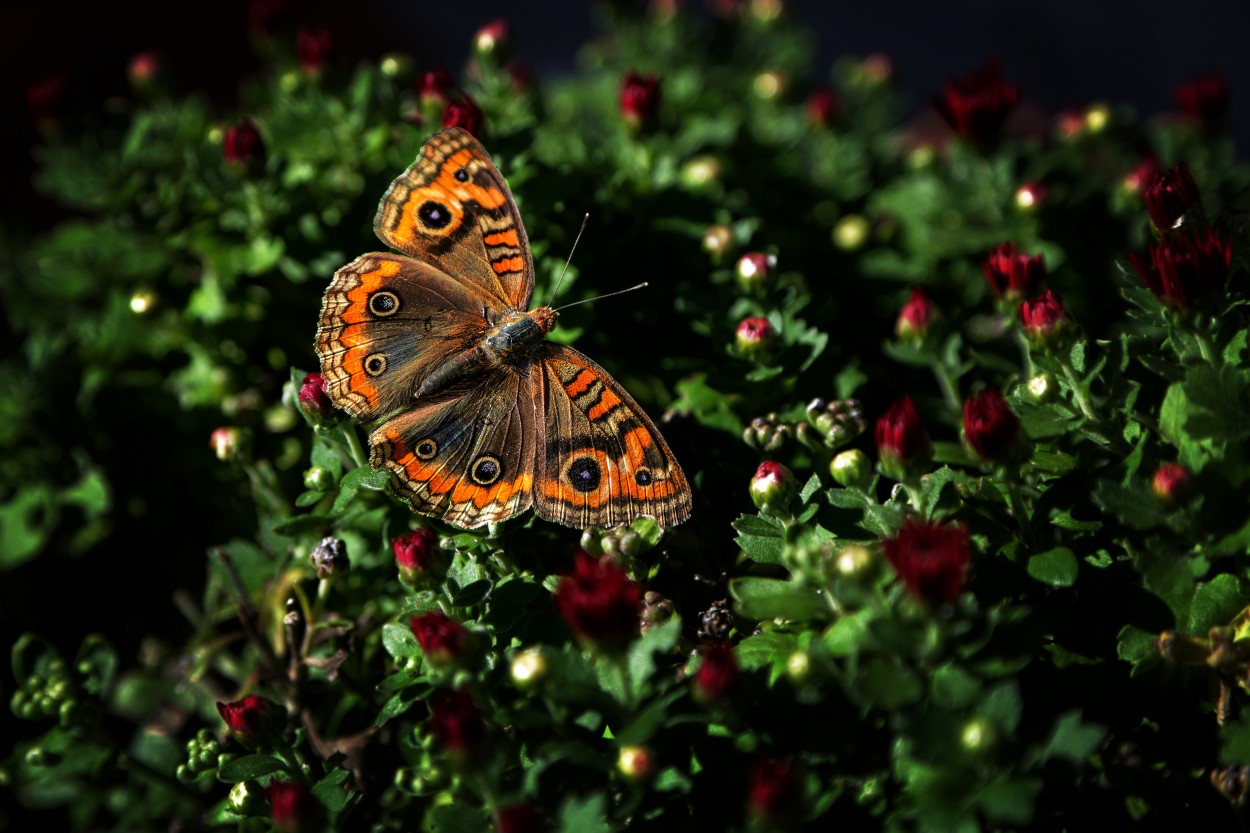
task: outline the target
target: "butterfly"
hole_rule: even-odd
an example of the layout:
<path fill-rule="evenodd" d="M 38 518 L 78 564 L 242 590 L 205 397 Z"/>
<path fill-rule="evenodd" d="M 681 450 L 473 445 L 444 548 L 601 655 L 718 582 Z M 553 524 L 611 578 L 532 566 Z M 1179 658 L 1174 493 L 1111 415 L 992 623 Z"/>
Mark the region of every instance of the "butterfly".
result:
<path fill-rule="evenodd" d="M 691 515 L 691 491 L 682 469 L 652 421 L 612 376 L 577 350 L 545 340 L 559 314 L 546 305 L 526 313 L 535 286 L 534 266 L 524 226 L 508 186 L 480 143 L 464 131 L 453 127 L 427 140 L 414 163 L 394 181 L 380 202 L 373 226 L 379 239 L 402 254 L 369 252 L 337 271 L 325 293 L 315 344 L 332 403 L 370 428 L 371 465 L 391 472 L 394 491 L 417 511 L 466 529 L 506 520 L 532 507 L 540 517 L 573 527 L 613 526 L 651 515 L 662 527 L 681 523 Z"/>

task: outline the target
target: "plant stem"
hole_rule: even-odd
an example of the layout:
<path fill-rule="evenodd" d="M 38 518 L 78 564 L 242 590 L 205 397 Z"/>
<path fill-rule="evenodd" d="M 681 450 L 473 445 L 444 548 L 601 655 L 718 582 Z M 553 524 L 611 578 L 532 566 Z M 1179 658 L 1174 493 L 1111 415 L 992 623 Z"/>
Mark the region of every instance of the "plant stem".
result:
<path fill-rule="evenodd" d="M 930 366 L 937 382 L 944 402 L 948 408 L 954 412 L 958 413 L 961 405 L 959 398 L 946 367 L 939 361 L 935 360 Z"/>
<path fill-rule="evenodd" d="M 339 428 L 344 439 L 347 448 L 350 461 L 354 467 L 358 468 L 364 466 L 368 460 L 360 443 L 354 425 L 345 423 Z"/>

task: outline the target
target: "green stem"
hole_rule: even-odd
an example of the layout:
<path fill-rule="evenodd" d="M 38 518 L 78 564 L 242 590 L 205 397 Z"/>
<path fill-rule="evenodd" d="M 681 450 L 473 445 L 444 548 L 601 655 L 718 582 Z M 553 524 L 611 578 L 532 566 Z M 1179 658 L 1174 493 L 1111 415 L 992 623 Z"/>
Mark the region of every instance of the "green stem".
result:
<path fill-rule="evenodd" d="M 1012 478 L 1005 478 L 1003 484 L 1012 515 L 1016 518 L 1023 540 L 1027 547 L 1033 549 L 1032 525 L 1028 521 L 1019 482 Z"/>
<path fill-rule="evenodd" d="M 358 468 L 364 466 L 368 460 L 360 443 L 354 425 L 349 423 L 345 423 L 339 428 L 344 439 L 347 448 L 350 461 L 354 467 Z"/>
<path fill-rule="evenodd" d="M 959 397 L 946 367 L 939 361 L 935 360 L 930 365 L 945 404 L 953 412 L 958 413 L 961 407 Z"/>
<path fill-rule="evenodd" d="M 1083 386 L 1073 367 L 1067 360 L 1062 358 L 1058 361 L 1077 405 L 1087 420 L 1098 424 L 1100 420 L 1095 412 L 1086 392 L 1083 390 Z"/>
<path fill-rule="evenodd" d="M 1198 346 L 1200 354 L 1204 362 L 1213 366 L 1217 364 L 1215 348 L 1205 333 L 1198 331 L 1194 331 L 1193 335 Z"/>

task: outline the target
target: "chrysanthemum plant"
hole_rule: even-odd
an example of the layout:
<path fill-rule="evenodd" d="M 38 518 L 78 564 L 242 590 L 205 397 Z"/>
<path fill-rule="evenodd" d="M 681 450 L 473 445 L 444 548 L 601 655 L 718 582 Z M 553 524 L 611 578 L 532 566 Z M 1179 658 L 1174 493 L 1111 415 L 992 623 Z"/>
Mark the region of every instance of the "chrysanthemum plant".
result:
<path fill-rule="evenodd" d="M 262 43 L 271 68 L 246 83 L 236 112 L 168 91 L 153 55 L 132 66 L 133 96 L 93 115 L 55 112 L 55 92 L 40 86 L 37 190 L 73 217 L 32 237 L 19 217 L 4 227 L 4 311 L 21 348 L 4 353 L 0 533 L 6 611 L 30 633 L 13 638 L 12 745 L 0 765 L 0 786 L 58 830 L 153 829 L 522 831 L 868 829 L 915 830 L 1231 829 L 1250 788 L 1250 575 L 1250 363 L 1246 328 L 1248 176 L 1221 127 L 1228 91 L 1213 77 L 1182 87 L 1176 114 L 1144 119 L 1100 103 L 1057 115 L 1041 130 L 1016 117 L 1023 96 L 997 63 L 935 89 L 937 106 L 909 115 L 899 106 L 889 57 L 848 58 L 813 73 L 808 39 L 774 2 L 746 2 L 700 17 L 657 3 L 643 16 L 607 6 L 604 36 L 582 51 L 582 71 L 560 81 L 530 77 L 500 21 L 482 29 L 458 78 L 396 54 L 352 67 L 334 54 L 332 29 L 272 35 Z M 694 516 L 683 526 L 572 530 L 529 516 L 469 532 L 411 513 L 368 462 L 365 433 L 328 400 L 311 350 L 322 290 L 337 267 L 379 246 L 369 228 L 378 198 L 431 134 L 451 123 L 475 133 L 511 184 L 534 247 L 537 303 L 566 303 L 649 281 L 646 291 L 566 310 L 554 335 L 591 353 L 656 417 L 694 487 Z M 50 605 L 29 587 L 95 577 Z M 557 297 L 554 292 L 584 213 L 592 218 Z M 161 592 L 125 590 L 141 571 Z M 82 600 L 92 633 L 67 613 Z"/>

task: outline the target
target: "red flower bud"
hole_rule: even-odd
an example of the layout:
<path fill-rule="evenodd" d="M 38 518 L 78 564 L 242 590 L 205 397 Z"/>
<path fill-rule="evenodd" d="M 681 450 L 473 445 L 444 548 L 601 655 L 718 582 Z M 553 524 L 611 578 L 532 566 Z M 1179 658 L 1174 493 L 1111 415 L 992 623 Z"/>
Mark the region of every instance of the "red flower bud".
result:
<path fill-rule="evenodd" d="M 317 423 L 335 414 L 335 409 L 325 389 L 325 379 L 321 373 L 309 373 L 304 377 L 298 393 L 298 400 L 301 410 Z"/>
<path fill-rule="evenodd" d="M 419 95 L 422 105 L 433 104 L 445 105 L 450 99 L 450 93 L 454 88 L 454 84 L 450 76 L 444 70 L 432 70 L 422 74 L 419 85 Z"/>
<path fill-rule="evenodd" d="M 625 648 L 639 634 L 639 606 L 642 596 L 642 588 L 630 579 L 625 571 L 608 558 L 596 560 L 580 550 L 575 557 L 573 573 L 562 578 L 553 597 L 557 610 L 580 641 L 593 650 L 612 652 Z"/>
<path fill-rule="evenodd" d="M 447 567 L 447 559 L 439 544 L 438 534 L 432 528 L 423 527 L 391 540 L 400 579 L 404 584 L 419 589 L 427 589 L 441 579 Z"/>
<path fill-rule="evenodd" d="M 1048 194 L 1048 190 L 1042 182 L 1030 181 L 1020 185 L 1015 192 L 1014 201 L 1017 209 L 1022 213 L 1028 214 L 1037 211 L 1044 202 Z"/>
<path fill-rule="evenodd" d="M 728 643 L 719 641 L 708 644 L 701 649 L 702 661 L 694 678 L 692 689 L 695 699 L 706 705 L 724 703 L 732 697 L 738 686 L 741 674 L 736 655 L 732 647 Z"/>
<path fill-rule="evenodd" d="M 477 756 L 484 748 L 487 735 L 486 725 L 472 697 L 465 691 L 443 689 L 432 694 L 428 702 L 431 713 L 430 730 L 441 747 L 459 762 L 466 763 Z"/>
<path fill-rule="evenodd" d="M 1020 87 L 1004 83 L 1000 64 L 993 60 L 984 70 L 972 72 L 962 78 L 947 81 L 940 96 L 935 97 L 934 106 L 956 132 L 970 142 L 980 145 L 987 144 L 998 138 L 1003 124 L 1016 106 L 1020 97 Z"/>
<path fill-rule="evenodd" d="M 496 813 L 494 819 L 496 833 L 541 833 L 549 829 L 546 820 L 530 803 L 518 803 L 501 808 Z"/>
<path fill-rule="evenodd" d="M 226 162 L 232 166 L 244 167 L 261 161 L 265 153 L 264 143 L 259 130 L 250 119 L 246 118 L 227 130 L 223 142 L 223 155 Z"/>
<path fill-rule="evenodd" d="M 1070 320 L 1066 308 L 1053 290 L 1048 289 L 1035 299 L 1022 301 L 1019 310 L 1019 316 L 1025 335 L 1033 346 L 1039 349 L 1051 349 L 1063 344 L 1070 329 Z"/>
<path fill-rule="evenodd" d="M 883 473 L 896 480 L 902 480 L 915 469 L 928 461 L 932 455 L 931 442 L 910 396 L 906 396 L 891 405 L 889 409 L 878 419 L 875 428 L 876 443 Z"/>
<path fill-rule="evenodd" d="M 1148 288 L 1168 307 L 1179 309 L 1204 306 L 1223 294 L 1227 283 L 1231 253 L 1231 244 L 1209 229 L 1203 233 L 1170 235 L 1149 249 L 1149 260 L 1130 253 L 1129 262 Z"/>
<path fill-rule="evenodd" d="M 786 514 L 797 489 L 795 477 L 791 471 L 782 464 L 771 461 L 764 461 L 758 468 L 750 484 L 750 494 L 756 507 L 774 515 Z"/>
<path fill-rule="evenodd" d="M 1012 458 L 1019 449 L 1021 430 L 1019 421 L 1002 395 L 995 389 L 986 389 L 971 396 L 964 402 L 963 423 L 965 437 L 969 446 L 983 462 L 1003 463 Z"/>
<path fill-rule="evenodd" d="M 792 761 L 775 759 L 763 759 L 755 762 L 750 770 L 748 792 L 748 812 L 756 822 L 768 826 L 783 827 L 797 818 L 801 810 L 802 792 L 798 768 Z"/>
<path fill-rule="evenodd" d="M 1162 233 L 1178 229 L 1182 224 L 1187 214 L 1194 209 L 1201 210 L 1201 197 L 1186 163 L 1182 162 L 1170 170 L 1157 174 L 1145 188 L 1144 197 L 1151 220 L 1155 228 Z"/>
<path fill-rule="evenodd" d="M 945 526 L 927 520 L 912 518 L 907 520 L 895 536 L 883 541 L 885 555 L 906 588 L 914 596 L 932 604 L 950 603 L 957 599 L 962 589 L 971 558 L 967 530 L 960 526 Z"/>
<path fill-rule="evenodd" d="M 475 136 L 480 134 L 484 125 L 484 118 L 483 114 L 471 97 L 463 93 L 459 98 L 448 103 L 443 113 L 442 122 L 442 128 L 458 127 Z"/>
<path fill-rule="evenodd" d="M 1161 504 L 1168 507 L 1176 506 L 1186 500 L 1192 492 L 1192 477 L 1185 467 L 1176 463 L 1167 463 L 1160 466 L 1156 471 L 1152 479 L 1152 491 Z"/>
<path fill-rule="evenodd" d="M 333 47 L 333 35 L 327 27 L 303 27 L 298 31 L 296 39 L 296 52 L 302 68 L 308 73 L 319 73 L 327 63 Z"/>
<path fill-rule="evenodd" d="M 655 754 L 646 746 L 640 745 L 625 746 L 619 752 L 617 764 L 618 771 L 629 781 L 636 783 L 645 783 L 654 775 L 656 766 Z"/>
<path fill-rule="evenodd" d="M 243 429 L 235 427 L 222 427 L 214 430 L 210 437 L 210 445 L 219 461 L 228 462 L 238 459 L 243 450 L 246 439 Z"/>
<path fill-rule="evenodd" d="M 995 297 L 1005 299 L 1011 303 L 1035 294 L 1043 279 L 1045 272 L 1043 255 L 1031 256 L 1019 251 L 1014 243 L 1008 242 L 991 251 L 983 263 L 983 272 Z"/>
<path fill-rule="evenodd" d="M 834 122 L 841 113 L 842 103 L 836 92 L 827 88 L 822 88 L 811 93 L 805 104 L 805 111 L 808 122 L 814 126 L 827 126 Z"/>
<path fill-rule="evenodd" d="M 751 252 L 742 255 L 737 262 L 735 269 L 735 274 L 739 285 L 745 292 L 763 288 L 770 284 L 774 275 L 777 260 L 775 255 L 756 252 Z"/>
<path fill-rule="evenodd" d="M 940 310 L 925 294 L 921 287 L 914 287 L 907 302 L 900 311 L 896 321 L 895 334 L 902 341 L 918 344 L 924 341 L 932 331 L 934 324 L 940 317 Z"/>
<path fill-rule="evenodd" d="M 286 710 L 276 703 L 258 695 L 249 695 L 237 701 L 227 703 L 221 702 L 216 703 L 217 710 L 234 736 L 246 746 L 250 747 L 264 743 L 271 743 L 282 735 L 286 721 Z"/>
<path fill-rule="evenodd" d="M 141 92 L 151 90 L 155 84 L 161 67 L 160 55 L 153 51 L 145 51 L 132 56 L 128 63 L 127 72 L 128 78 L 133 88 Z"/>
<path fill-rule="evenodd" d="M 654 75 L 643 76 L 630 71 L 624 78 L 620 98 L 620 107 L 623 118 L 634 129 L 653 123 L 657 115 L 661 99 L 660 80 Z"/>
<path fill-rule="evenodd" d="M 1188 119 L 1202 125 L 1213 125 L 1224 122 L 1228 116 L 1230 95 L 1228 79 L 1217 70 L 1196 76 L 1177 86 L 1175 93 L 1175 100 L 1178 111 Z"/>
<path fill-rule="evenodd" d="M 488 57 L 501 62 L 511 52 L 510 28 L 507 19 L 499 18 L 485 25 L 479 29 L 474 38 L 474 50 L 478 57 L 484 58 Z"/>
<path fill-rule="evenodd" d="M 270 806 L 271 819 L 275 829 L 281 833 L 297 833 L 316 829 L 321 815 L 320 804 L 315 800 L 307 786 L 301 782 L 275 781 L 266 786 L 264 792 Z"/>
<path fill-rule="evenodd" d="M 411 617 L 410 626 L 429 664 L 434 668 L 445 669 L 459 664 L 465 656 L 466 648 L 470 636 L 468 630 L 461 624 L 439 611 L 432 611 Z"/>
<path fill-rule="evenodd" d="M 761 359 L 766 358 L 775 344 L 776 338 L 776 333 L 772 325 L 767 318 L 759 317 L 750 317 L 743 320 L 739 325 L 736 332 L 736 346 L 739 354 L 746 358 L 752 358 Z"/>

